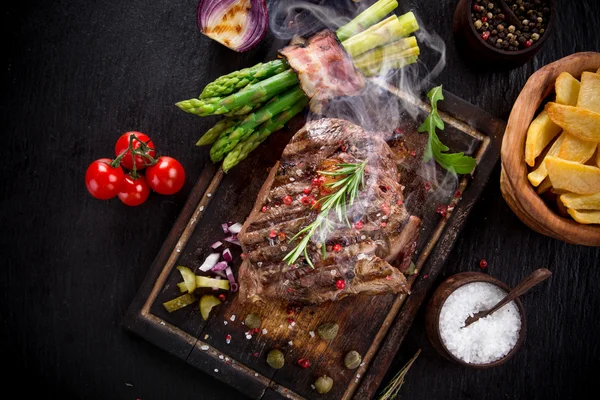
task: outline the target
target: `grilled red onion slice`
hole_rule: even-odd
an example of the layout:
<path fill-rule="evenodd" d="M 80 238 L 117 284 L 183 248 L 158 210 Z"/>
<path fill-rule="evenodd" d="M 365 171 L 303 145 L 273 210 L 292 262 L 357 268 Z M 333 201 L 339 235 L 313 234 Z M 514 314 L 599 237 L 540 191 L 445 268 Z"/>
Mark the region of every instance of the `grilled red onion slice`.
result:
<path fill-rule="evenodd" d="M 198 5 L 197 16 L 198 27 L 202 33 L 235 51 L 243 52 L 255 47 L 262 39 L 268 30 L 268 12 L 265 0 L 200 0 Z"/>

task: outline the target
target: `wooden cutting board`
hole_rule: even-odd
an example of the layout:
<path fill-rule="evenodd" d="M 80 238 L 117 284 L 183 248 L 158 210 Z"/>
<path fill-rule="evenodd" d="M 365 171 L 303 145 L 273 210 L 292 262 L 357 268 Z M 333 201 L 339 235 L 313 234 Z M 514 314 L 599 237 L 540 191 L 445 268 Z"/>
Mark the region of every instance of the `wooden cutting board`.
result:
<path fill-rule="evenodd" d="M 180 295 L 176 285 L 183 280 L 175 267 L 181 265 L 193 267 L 210 252 L 210 244 L 224 237 L 220 224 L 228 221 L 243 222 L 254 204 L 259 189 L 290 138 L 303 122 L 301 117 L 292 120 L 286 129 L 273 135 L 248 158 L 228 174 L 212 164 L 206 166 L 154 262 L 123 322 L 125 328 L 139 335 L 204 372 L 210 374 L 255 399 L 365 399 L 374 397 L 385 374 L 432 283 L 441 270 L 466 219 L 498 159 L 505 123 L 445 91 L 445 100 L 438 105 L 447 128 L 439 136 L 453 151 L 463 151 L 479 160 L 473 175 L 461 177 L 440 193 L 427 190 L 427 177 L 415 170 L 403 172 L 404 193 L 420 193 L 406 208 L 422 218 L 423 224 L 413 261 L 417 272 L 409 277 L 411 295 L 358 296 L 319 306 L 305 307 L 290 314 L 286 304 L 270 304 L 263 307 L 239 303 L 236 293 L 228 293 L 226 302 L 215 308 L 207 321 L 202 320 L 197 303 L 169 314 L 161 304 Z M 381 102 L 397 101 L 399 109 L 409 108 L 418 113 L 415 121 L 405 112 L 381 122 L 387 128 L 401 127 L 400 141 L 414 157 L 422 157 L 423 146 L 414 145 L 427 137 L 415 132 L 429 109 L 425 96 L 416 97 L 383 83 Z M 329 343 L 312 334 L 322 322 L 335 322 L 341 327 L 338 336 Z M 266 364 L 266 355 L 273 347 L 284 351 L 286 365 L 277 371 Z M 248 313 L 260 314 L 262 321 L 261 332 L 247 337 L 248 328 L 242 323 Z M 320 396 L 311 385 L 323 373 L 334 379 L 333 390 Z M 359 351 L 364 363 L 356 370 L 345 369 L 343 362 L 344 355 L 351 350 Z M 240 263 L 240 249 L 233 248 L 235 274 Z M 301 369 L 296 362 L 301 358 L 307 358 L 311 363 L 308 369 Z M 445 216 L 440 213 L 439 205 L 452 205 Z M 352 112 L 345 113 L 340 106 L 339 115 L 352 119 Z"/>

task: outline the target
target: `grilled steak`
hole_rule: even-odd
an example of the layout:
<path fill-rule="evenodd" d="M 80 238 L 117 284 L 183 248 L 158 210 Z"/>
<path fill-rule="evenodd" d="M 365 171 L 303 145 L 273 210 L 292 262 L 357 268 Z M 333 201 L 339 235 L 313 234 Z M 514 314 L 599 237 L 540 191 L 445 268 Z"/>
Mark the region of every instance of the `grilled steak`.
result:
<path fill-rule="evenodd" d="M 380 134 L 366 131 L 348 121 L 337 119 L 320 119 L 306 124 L 291 140 L 285 149 L 280 162 L 275 165 L 261 189 L 254 207 L 238 236 L 246 256 L 239 273 L 241 299 L 254 302 L 286 299 L 289 303 L 316 304 L 355 294 L 378 294 L 408 292 L 407 282 L 403 273 L 409 265 L 415 248 L 420 222 L 419 218 L 408 215 L 403 205 L 397 165 L 394 154 Z M 365 170 L 365 183 L 353 205 L 348 207 L 347 215 L 352 227 L 338 221 L 333 211 L 329 217 L 335 228 L 325 233 L 326 255 L 323 259 L 320 238 L 313 237 L 308 246 L 308 254 L 314 265 L 314 269 L 301 257 L 291 266 L 282 259 L 300 240 L 290 243 L 289 239 L 315 219 L 318 213 L 307 200 L 314 196 L 317 200 L 324 187 L 315 187 L 313 179 L 318 177 L 318 171 L 335 169 L 339 163 L 356 163 L 368 160 Z M 339 290 L 335 285 L 339 279 L 345 280 L 345 289 Z M 285 204 L 282 199 L 291 195 L 292 203 Z"/>
<path fill-rule="evenodd" d="M 310 99 L 309 106 L 313 112 L 320 113 L 327 100 L 339 96 L 351 96 L 359 94 L 365 84 L 365 79 L 355 68 L 351 58 L 347 54 L 337 38 L 334 32 L 326 30 L 313 36 L 304 42 L 290 45 L 280 50 L 279 53 L 298 74 L 301 88 Z"/>

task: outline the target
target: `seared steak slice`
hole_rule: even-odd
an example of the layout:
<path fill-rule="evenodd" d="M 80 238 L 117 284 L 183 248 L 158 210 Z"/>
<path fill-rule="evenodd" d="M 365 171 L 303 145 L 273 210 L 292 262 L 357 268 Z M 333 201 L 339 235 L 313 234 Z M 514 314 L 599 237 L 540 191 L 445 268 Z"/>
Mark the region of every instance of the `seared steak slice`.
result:
<path fill-rule="evenodd" d="M 352 61 L 337 38 L 334 32 L 328 30 L 324 30 L 305 41 L 290 45 L 280 50 L 279 53 L 298 74 L 301 88 L 310 99 L 309 107 L 314 113 L 320 113 L 327 100 L 339 96 L 350 96 L 357 95 L 365 85 L 365 80 L 361 73 L 356 70 Z"/>
<path fill-rule="evenodd" d="M 409 216 L 404 207 L 396 158 L 382 136 L 340 119 L 322 119 L 307 123 L 291 140 L 285 149 L 280 162 L 275 165 L 259 193 L 256 204 L 238 236 L 246 256 L 240 270 L 240 295 L 243 300 L 256 301 L 286 300 L 293 303 L 316 304 L 354 294 L 378 294 L 408 292 L 407 282 L 403 273 L 411 262 L 421 221 L 417 217 Z M 297 244 L 299 240 L 290 243 L 289 239 L 316 218 L 319 211 L 310 206 L 310 199 L 322 197 L 324 188 L 313 183 L 320 170 L 333 170 L 341 163 L 357 163 L 368 160 L 365 170 L 365 184 L 353 205 L 348 207 L 347 214 L 352 226 L 339 222 L 334 212 L 329 213 L 334 228 L 325 234 L 326 255 L 323 259 L 320 238 L 313 237 L 307 248 L 314 269 L 301 257 L 291 266 L 282 260 Z M 335 282 L 340 279 L 345 280 L 345 288 L 339 291 Z M 285 196 L 291 196 L 292 204 L 284 204 Z"/>

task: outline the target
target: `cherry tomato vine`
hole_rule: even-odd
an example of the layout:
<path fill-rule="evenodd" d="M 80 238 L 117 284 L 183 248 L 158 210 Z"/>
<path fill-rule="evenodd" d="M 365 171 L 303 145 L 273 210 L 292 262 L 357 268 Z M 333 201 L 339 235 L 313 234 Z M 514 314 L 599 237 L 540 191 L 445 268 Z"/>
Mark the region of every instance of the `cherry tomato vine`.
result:
<path fill-rule="evenodd" d="M 164 156 L 156 157 L 156 150 L 152 141 L 148 136 L 140 132 L 125 132 L 117 141 L 115 147 L 116 156 L 113 160 L 106 158 L 98 159 L 91 163 L 86 172 L 85 181 L 87 189 L 93 197 L 103 200 L 111 199 L 117 196 L 125 205 L 136 206 L 144 203 L 152 190 L 160 194 L 170 195 L 178 192 L 183 187 L 185 180 L 185 172 L 182 165 L 175 158 Z M 139 173 L 145 169 L 145 175 Z"/>

